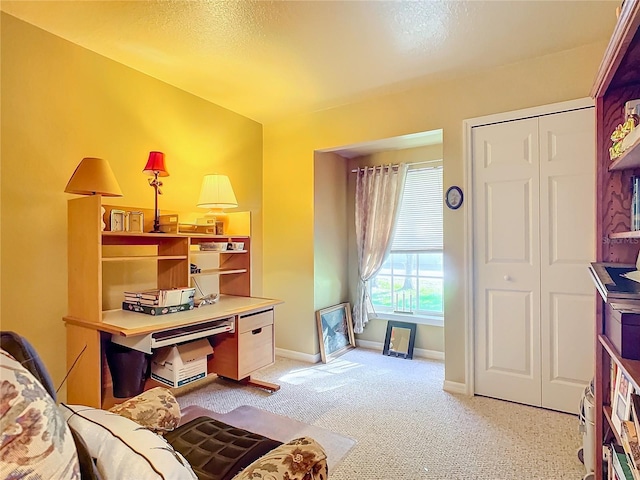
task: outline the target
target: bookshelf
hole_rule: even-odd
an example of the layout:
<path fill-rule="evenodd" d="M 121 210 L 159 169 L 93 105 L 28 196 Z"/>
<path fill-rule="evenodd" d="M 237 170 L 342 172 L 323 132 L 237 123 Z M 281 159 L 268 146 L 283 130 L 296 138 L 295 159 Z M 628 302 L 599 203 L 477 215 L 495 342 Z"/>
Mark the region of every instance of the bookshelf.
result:
<path fill-rule="evenodd" d="M 631 224 L 631 178 L 640 174 L 640 142 L 636 142 L 618 158 L 612 162 L 609 155 L 610 137 L 616 126 L 624 121 L 624 103 L 640 97 L 640 32 L 640 4 L 638 0 L 626 0 L 622 5 L 619 17 L 597 73 L 591 94 L 596 104 L 596 143 L 597 160 L 596 173 L 597 185 L 596 226 L 597 262 L 635 264 L 640 246 L 640 231 L 633 231 Z M 595 403 L 594 407 L 595 475 L 596 480 L 608 477 L 603 471 L 603 446 L 612 442 L 623 446 L 624 440 L 614 425 L 611 398 L 612 381 L 611 376 L 612 364 L 625 373 L 634 389 L 640 390 L 640 361 L 623 358 L 611 339 L 605 334 L 608 322 L 612 322 L 603 300 L 599 297 L 596 306 L 595 359 Z"/>

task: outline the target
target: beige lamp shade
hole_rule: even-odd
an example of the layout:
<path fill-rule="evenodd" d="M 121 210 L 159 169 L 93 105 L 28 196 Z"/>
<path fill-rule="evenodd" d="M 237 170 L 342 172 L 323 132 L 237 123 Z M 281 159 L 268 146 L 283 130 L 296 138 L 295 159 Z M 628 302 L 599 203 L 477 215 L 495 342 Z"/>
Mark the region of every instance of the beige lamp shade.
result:
<path fill-rule="evenodd" d="M 122 196 L 122 192 L 110 166 L 106 160 L 99 158 L 85 157 L 76 168 L 65 189 L 66 193 L 85 195 L 91 195 L 100 194 L 104 196 L 116 197 Z"/>
<path fill-rule="evenodd" d="M 220 211 L 225 208 L 236 208 L 238 204 L 229 179 L 227 175 L 209 174 L 203 178 L 199 200 L 197 204 L 198 207 L 209 208 Z"/>

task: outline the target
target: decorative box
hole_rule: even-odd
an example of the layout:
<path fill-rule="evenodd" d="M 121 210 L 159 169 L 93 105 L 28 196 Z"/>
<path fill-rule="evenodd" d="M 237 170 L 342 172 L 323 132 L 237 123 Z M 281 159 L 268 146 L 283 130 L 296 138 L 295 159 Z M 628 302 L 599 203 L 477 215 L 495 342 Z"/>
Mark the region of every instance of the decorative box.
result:
<path fill-rule="evenodd" d="M 604 320 L 605 334 L 616 348 L 623 358 L 636 360 L 640 360 L 640 303 L 636 303 L 620 301 L 619 302 L 606 303 Z"/>

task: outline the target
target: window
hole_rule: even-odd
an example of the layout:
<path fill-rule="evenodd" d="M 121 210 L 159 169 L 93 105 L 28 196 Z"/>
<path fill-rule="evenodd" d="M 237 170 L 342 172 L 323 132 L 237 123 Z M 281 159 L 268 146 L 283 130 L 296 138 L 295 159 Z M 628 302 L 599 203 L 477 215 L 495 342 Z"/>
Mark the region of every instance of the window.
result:
<path fill-rule="evenodd" d="M 442 164 L 434 167 L 409 169 L 407 173 L 403 195 L 398 215 L 396 230 L 390 253 L 377 275 L 369 281 L 369 292 L 377 315 L 382 318 L 393 319 L 401 318 L 406 320 L 408 314 L 417 323 L 427 323 L 442 325 L 443 307 L 443 209 Z"/>

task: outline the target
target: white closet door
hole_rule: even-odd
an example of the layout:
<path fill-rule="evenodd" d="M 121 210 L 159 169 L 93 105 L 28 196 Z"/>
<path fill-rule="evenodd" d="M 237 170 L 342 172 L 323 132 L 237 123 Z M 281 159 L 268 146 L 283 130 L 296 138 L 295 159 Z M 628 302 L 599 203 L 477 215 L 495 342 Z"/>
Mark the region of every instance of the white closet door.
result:
<path fill-rule="evenodd" d="M 473 128 L 474 209 L 475 353 L 475 393 L 528 404 L 539 404 L 541 395 L 540 358 L 540 319 L 539 173 L 538 120 L 533 118 Z"/>
<path fill-rule="evenodd" d="M 595 259 L 595 175 L 594 108 L 539 117 L 540 147 L 540 186 L 541 296 L 542 406 L 577 414 L 581 394 L 593 375 L 594 295 L 594 289 L 586 268 Z"/>

